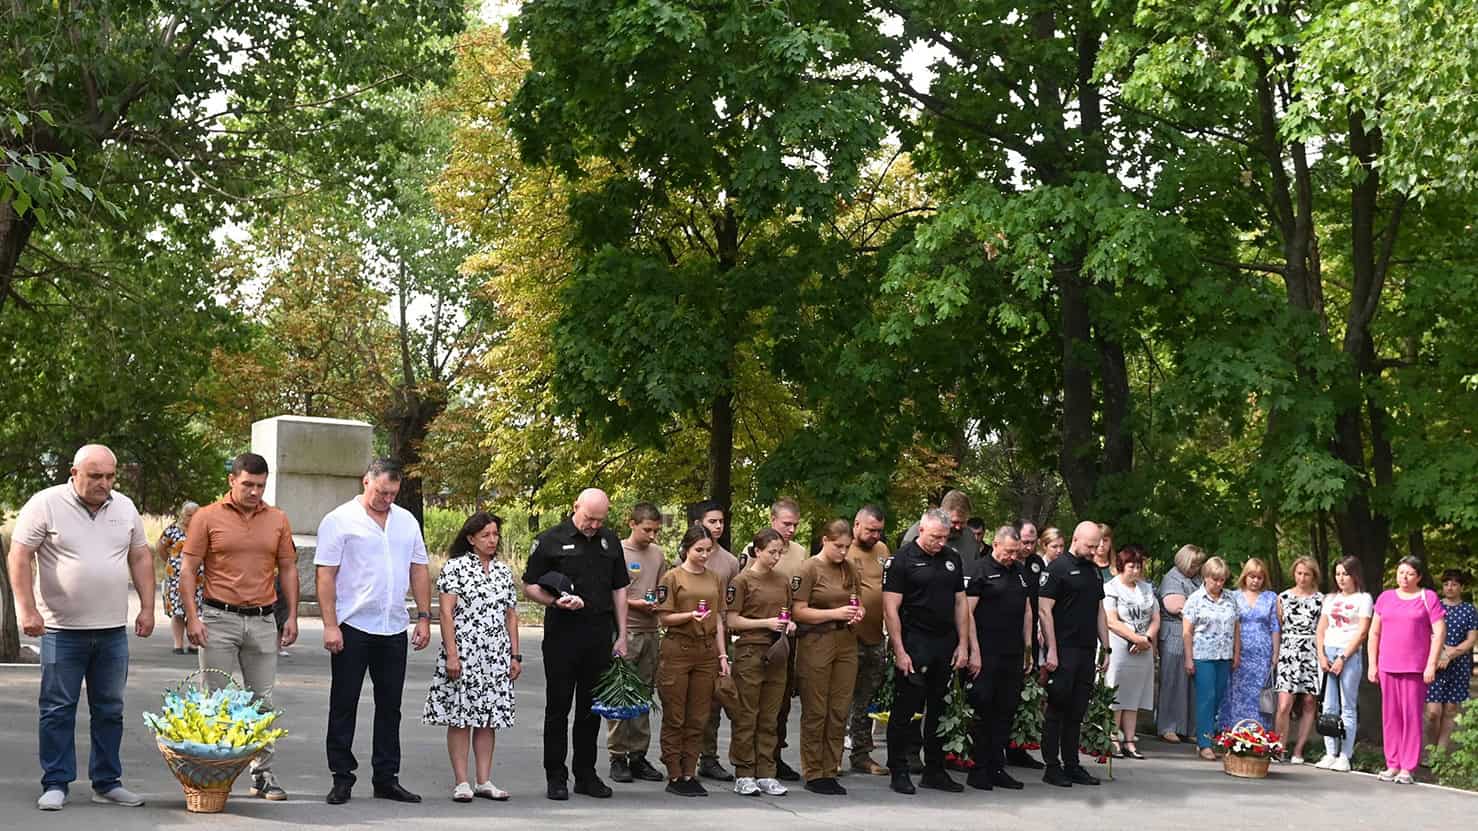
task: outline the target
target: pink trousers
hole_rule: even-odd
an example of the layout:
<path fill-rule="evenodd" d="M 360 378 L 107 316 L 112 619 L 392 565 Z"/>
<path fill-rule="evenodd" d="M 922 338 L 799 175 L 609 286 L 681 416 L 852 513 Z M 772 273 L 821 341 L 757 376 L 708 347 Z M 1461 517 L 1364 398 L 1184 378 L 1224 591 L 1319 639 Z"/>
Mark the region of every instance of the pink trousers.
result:
<path fill-rule="evenodd" d="M 1379 672 L 1382 703 L 1383 743 L 1387 767 L 1400 771 L 1414 771 L 1419 763 L 1423 741 L 1423 715 L 1426 687 L 1421 673 L 1395 673 Z"/>

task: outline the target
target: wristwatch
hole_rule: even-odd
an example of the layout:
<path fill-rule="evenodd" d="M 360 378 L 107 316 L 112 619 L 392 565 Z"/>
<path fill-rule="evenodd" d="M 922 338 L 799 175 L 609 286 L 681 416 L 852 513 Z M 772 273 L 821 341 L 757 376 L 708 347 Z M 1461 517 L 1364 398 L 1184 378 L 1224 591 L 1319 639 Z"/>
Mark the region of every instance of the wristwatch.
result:
<path fill-rule="evenodd" d="M 431 614 L 427 611 L 418 611 L 416 615 L 416 620 L 431 620 Z"/>
<path fill-rule="evenodd" d="M 523 658 L 521 654 L 516 653 L 511 655 L 511 660 L 516 661 L 521 663 Z"/>

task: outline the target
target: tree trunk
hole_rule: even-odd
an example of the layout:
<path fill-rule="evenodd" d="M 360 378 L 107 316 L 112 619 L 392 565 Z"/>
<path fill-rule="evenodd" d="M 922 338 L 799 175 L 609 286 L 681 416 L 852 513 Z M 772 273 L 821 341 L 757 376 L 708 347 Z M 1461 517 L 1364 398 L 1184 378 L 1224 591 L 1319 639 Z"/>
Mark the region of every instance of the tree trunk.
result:
<path fill-rule="evenodd" d="M 421 447 L 429 431 L 429 426 L 446 406 L 444 398 L 430 399 L 414 391 L 403 391 L 395 397 L 402 403 L 383 420 L 389 432 L 388 440 L 390 456 L 400 462 L 408 471 L 403 479 L 396 503 L 411 513 L 424 526 L 424 503 L 423 480 L 418 468 L 422 458 Z"/>
<path fill-rule="evenodd" d="M 35 211 L 29 211 L 23 216 L 18 217 L 9 203 L 0 204 L 0 313 L 4 312 L 5 307 L 15 289 L 15 276 L 21 256 L 37 223 Z"/>
<path fill-rule="evenodd" d="M 0 568 L 0 662 L 18 662 L 21 651 L 20 633 L 13 592 L 10 585 L 8 567 Z M 0 551 L 7 555 L 9 551 L 9 540 L 5 534 L 0 534 Z M 0 562 L 5 558 L 0 555 Z"/>
<path fill-rule="evenodd" d="M 1058 281 L 1061 307 L 1061 332 L 1063 352 L 1063 392 L 1060 460 L 1060 470 L 1074 508 L 1081 515 L 1088 511 L 1096 495 L 1098 471 L 1095 461 L 1097 450 L 1093 429 L 1094 401 L 1090 361 L 1093 349 L 1090 337 L 1089 313 L 1085 290 L 1078 266 L 1064 270 Z"/>
<path fill-rule="evenodd" d="M 708 478 L 710 486 L 710 497 L 721 505 L 727 515 L 732 501 L 732 464 L 734 437 L 734 417 L 732 396 L 726 393 L 717 397 L 712 404 L 710 416 Z M 731 533 L 730 523 L 726 523 L 724 533 L 719 542 L 725 549 L 730 549 Z"/>

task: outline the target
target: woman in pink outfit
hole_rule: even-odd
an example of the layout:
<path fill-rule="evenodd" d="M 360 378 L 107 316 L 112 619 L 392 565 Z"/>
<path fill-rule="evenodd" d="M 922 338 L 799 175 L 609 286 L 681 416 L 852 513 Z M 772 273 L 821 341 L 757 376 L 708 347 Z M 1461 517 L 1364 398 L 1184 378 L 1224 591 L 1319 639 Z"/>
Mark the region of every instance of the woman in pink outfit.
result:
<path fill-rule="evenodd" d="M 1383 592 L 1376 601 L 1369 636 L 1369 680 L 1380 685 L 1382 696 L 1383 739 L 1387 768 L 1378 776 L 1381 780 L 1409 784 L 1420 759 L 1423 728 L 1422 718 L 1426 687 L 1435 679 L 1437 661 L 1445 636 L 1445 610 L 1436 593 L 1421 586 L 1423 567 L 1420 559 L 1410 556 L 1400 559 L 1396 572 L 1397 588 Z"/>

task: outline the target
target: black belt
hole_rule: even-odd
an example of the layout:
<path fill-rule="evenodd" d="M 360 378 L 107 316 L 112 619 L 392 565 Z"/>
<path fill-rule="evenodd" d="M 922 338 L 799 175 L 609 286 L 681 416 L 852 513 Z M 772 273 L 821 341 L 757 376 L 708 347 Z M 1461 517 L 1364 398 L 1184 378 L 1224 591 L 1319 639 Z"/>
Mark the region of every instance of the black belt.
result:
<path fill-rule="evenodd" d="M 275 611 L 275 604 L 251 607 L 234 605 L 215 600 L 211 598 L 203 598 L 204 604 L 213 608 L 249 617 L 265 617 L 273 615 Z"/>
<path fill-rule="evenodd" d="M 800 637 L 845 629 L 847 628 L 847 623 L 842 621 L 826 621 L 826 622 L 815 624 L 797 624 L 797 636 Z"/>

